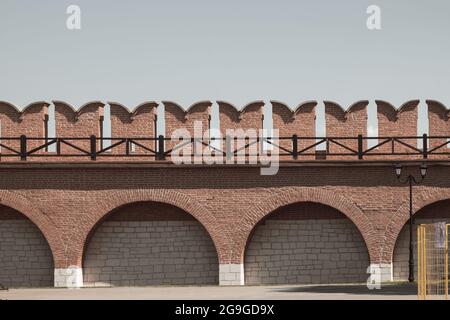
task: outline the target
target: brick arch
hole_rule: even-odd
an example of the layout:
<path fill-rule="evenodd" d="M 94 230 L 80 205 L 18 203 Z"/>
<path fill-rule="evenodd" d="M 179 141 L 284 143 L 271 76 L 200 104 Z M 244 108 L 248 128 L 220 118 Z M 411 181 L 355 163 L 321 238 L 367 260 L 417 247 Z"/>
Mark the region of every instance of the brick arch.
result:
<path fill-rule="evenodd" d="M 140 202 L 158 202 L 172 205 L 181 209 L 195 218 L 205 229 L 213 241 L 220 263 L 222 254 L 227 250 L 223 247 L 226 242 L 221 234 L 216 220 L 213 215 L 193 198 L 183 193 L 171 190 L 159 189 L 151 189 L 149 190 L 138 190 L 116 191 L 108 194 L 105 198 L 99 199 L 93 209 L 82 235 L 78 237 L 76 248 L 77 251 L 73 253 L 76 257 L 76 264 L 82 267 L 83 251 L 88 241 L 90 235 L 107 215 L 114 210 L 125 205 Z"/>
<path fill-rule="evenodd" d="M 389 223 L 386 227 L 381 248 L 381 262 L 391 263 L 393 259 L 394 249 L 399 235 L 402 229 L 409 219 L 409 199 L 406 199 L 400 206 L 392 217 Z M 444 188 L 440 189 L 436 189 L 426 192 L 415 192 L 413 200 L 413 216 L 417 214 L 422 209 L 434 203 L 446 200 L 450 200 L 450 189 Z"/>
<path fill-rule="evenodd" d="M 305 202 L 311 202 L 323 204 L 334 208 L 338 210 L 353 222 L 361 234 L 366 244 L 371 262 L 376 261 L 377 255 L 375 232 L 370 221 L 360 208 L 355 204 L 347 199 L 331 191 L 327 191 L 308 188 L 297 188 L 299 189 L 283 190 L 279 193 L 251 206 L 246 208 L 244 212 L 243 217 L 237 225 L 236 239 L 236 243 L 234 247 L 239 254 L 239 257 L 232 257 L 233 262 L 238 263 L 243 263 L 244 259 L 246 245 L 251 236 L 251 232 L 261 220 L 269 215 L 278 208 L 296 203 Z"/>
<path fill-rule="evenodd" d="M 56 226 L 52 220 L 26 198 L 18 194 L 5 190 L 0 190 L 0 205 L 6 206 L 15 210 L 22 214 L 30 220 L 40 231 L 46 240 L 52 253 L 54 267 L 56 268 L 61 264 L 62 258 L 64 255 L 64 245 L 59 232 Z"/>

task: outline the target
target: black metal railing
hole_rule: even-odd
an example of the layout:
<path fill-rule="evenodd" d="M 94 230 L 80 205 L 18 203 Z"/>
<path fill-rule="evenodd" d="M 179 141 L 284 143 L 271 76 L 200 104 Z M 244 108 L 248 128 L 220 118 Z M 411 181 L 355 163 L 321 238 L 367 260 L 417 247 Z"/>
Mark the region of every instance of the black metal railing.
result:
<path fill-rule="evenodd" d="M 303 137 L 295 135 L 288 137 L 236 137 L 228 136 L 221 138 L 203 138 L 173 139 L 165 137 L 101 138 L 93 135 L 89 137 L 47 138 L 28 137 L 24 135 L 17 137 L 1 137 L 0 142 L 0 158 L 17 158 L 24 161 L 31 157 L 77 157 L 95 160 L 105 157 L 135 157 L 158 160 L 167 160 L 176 152 L 189 146 L 191 151 L 186 155 L 194 157 L 202 154 L 200 148 L 209 148 L 213 154 L 231 158 L 238 156 L 259 156 L 277 152 L 280 157 L 289 158 L 295 160 L 309 159 L 313 157 L 317 159 L 330 159 L 334 158 L 354 160 L 360 160 L 378 157 L 412 157 L 426 159 L 431 155 L 446 157 L 450 156 L 450 136 L 429 136 L 425 134 L 421 136 L 365 137 L 361 135 L 354 137 Z M 378 140 L 369 146 L 369 140 Z M 421 140 L 421 149 L 416 145 Z"/>

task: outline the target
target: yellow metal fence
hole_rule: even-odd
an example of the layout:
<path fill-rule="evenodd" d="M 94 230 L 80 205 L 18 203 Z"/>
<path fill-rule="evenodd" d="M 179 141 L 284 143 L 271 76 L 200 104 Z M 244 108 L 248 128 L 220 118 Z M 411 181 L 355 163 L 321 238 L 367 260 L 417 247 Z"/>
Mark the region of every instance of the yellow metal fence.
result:
<path fill-rule="evenodd" d="M 448 253 L 449 243 L 448 234 L 449 224 L 441 223 L 434 223 L 432 224 L 420 224 L 417 229 L 418 259 L 418 297 L 423 300 L 428 299 L 448 299 L 448 291 L 449 251 Z"/>

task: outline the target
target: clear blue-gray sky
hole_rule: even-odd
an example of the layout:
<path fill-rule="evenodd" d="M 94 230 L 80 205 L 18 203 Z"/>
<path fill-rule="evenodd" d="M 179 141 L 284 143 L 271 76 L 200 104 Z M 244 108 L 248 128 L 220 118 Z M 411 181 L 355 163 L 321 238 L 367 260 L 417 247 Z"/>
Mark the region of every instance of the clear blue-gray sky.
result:
<path fill-rule="evenodd" d="M 131 1 L 81 0 L 37 1 L 1 0 L 0 8 L 0 98 L 22 107 L 36 100 L 63 100 L 77 107 L 91 100 L 118 101 L 131 108 L 146 100 L 172 100 L 186 106 L 203 99 L 226 100 L 240 106 L 256 99 L 274 99 L 283 101 L 293 107 L 308 99 L 330 99 L 347 106 L 358 99 L 384 99 L 398 105 L 410 99 L 434 98 L 450 106 L 449 88 L 450 64 L 449 60 L 450 2 L 445 0 L 419 1 L 354 0 L 276 1 L 253 0 L 239 1 L 191 0 Z M 66 9 L 71 3 L 81 6 L 81 30 L 71 31 L 66 28 Z M 367 6 L 376 3 L 381 9 L 382 30 L 371 31 L 366 28 Z"/>

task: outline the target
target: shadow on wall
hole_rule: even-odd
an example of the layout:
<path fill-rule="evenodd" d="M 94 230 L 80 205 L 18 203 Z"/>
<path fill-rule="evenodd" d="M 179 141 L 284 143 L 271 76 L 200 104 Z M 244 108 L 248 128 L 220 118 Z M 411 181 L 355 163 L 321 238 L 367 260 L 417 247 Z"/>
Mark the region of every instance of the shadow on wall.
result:
<path fill-rule="evenodd" d="M 369 290 L 366 285 L 338 285 L 300 286 L 296 287 L 291 286 L 284 288 L 277 288 L 271 289 L 271 291 L 278 292 L 284 292 L 297 293 L 301 292 L 308 293 L 316 293 L 323 294 L 327 293 L 364 295 L 401 295 L 399 296 L 417 295 L 417 284 L 403 283 L 401 284 L 394 284 L 382 285 L 381 289 L 377 290 Z"/>

